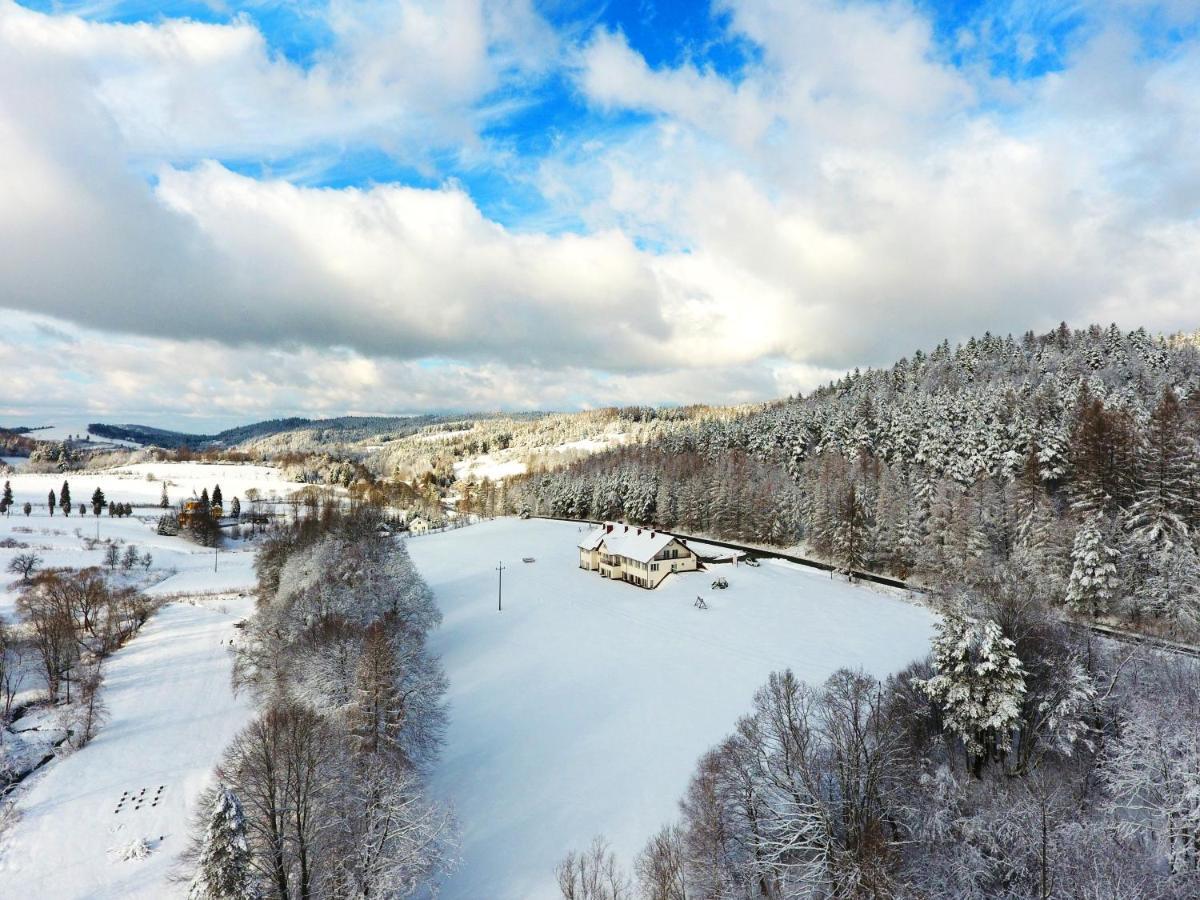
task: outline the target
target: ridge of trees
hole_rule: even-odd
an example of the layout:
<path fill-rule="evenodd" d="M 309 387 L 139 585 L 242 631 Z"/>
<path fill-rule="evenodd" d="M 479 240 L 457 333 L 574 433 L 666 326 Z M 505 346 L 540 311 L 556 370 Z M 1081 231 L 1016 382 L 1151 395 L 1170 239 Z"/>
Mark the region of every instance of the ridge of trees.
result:
<path fill-rule="evenodd" d="M 249 896 L 287 900 L 291 898 L 407 897 L 453 863 L 454 824 L 447 810 L 426 795 L 425 779 L 444 738 L 446 681 L 437 659 L 427 650 L 426 635 L 441 619 L 432 597 L 403 546 L 380 534 L 378 519 L 365 509 L 343 514 L 329 504 L 316 514 L 280 528 L 266 538 L 257 555 L 258 605 L 236 649 L 235 684 L 253 695 L 260 712 L 227 748 L 217 769 L 217 783 L 201 801 L 187 873 L 195 900 Z M 225 893 L 229 884 L 242 893 Z"/>
<path fill-rule="evenodd" d="M 929 353 L 918 352 L 887 369 L 857 371 L 804 397 L 790 398 L 736 415 L 691 422 L 650 442 L 601 452 L 558 471 L 537 473 L 516 481 L 509 490 L 515 508 L 567 517 L 614 519 L 802 549 L 848 569 L 868 569 L 933 585 L 966 570 L 985 572 L 998 564 L 1014 562 L 1037 574 L 1051 597 L 1082 615 L 1115 617 L 1135 626 L 1193 640 L 1200 632 L 1200 354 L 1194 341 L 1157 339 L 1144 332 L 1095 327 L 1073 331 L 1065 326 L 1044 335 L 973 338 L 953 350 L 946 341 Z"/>

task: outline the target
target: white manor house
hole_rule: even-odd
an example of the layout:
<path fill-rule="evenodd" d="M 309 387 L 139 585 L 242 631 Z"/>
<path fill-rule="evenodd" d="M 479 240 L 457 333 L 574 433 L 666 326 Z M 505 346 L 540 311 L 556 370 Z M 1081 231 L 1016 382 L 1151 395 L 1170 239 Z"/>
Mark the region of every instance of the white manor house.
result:
<path fill-rule="evenodd" d="M 579 567 L 591 571 L 598 571 L 603 578 L 625 581 L 644 588 L 653 589 L 668 575 L 674 572 L 695 571 L 698 567 L 698 557 L 683 540 L 659 531 L 613 523 L 606 523 L 590 533 L 579 544 Z"/>

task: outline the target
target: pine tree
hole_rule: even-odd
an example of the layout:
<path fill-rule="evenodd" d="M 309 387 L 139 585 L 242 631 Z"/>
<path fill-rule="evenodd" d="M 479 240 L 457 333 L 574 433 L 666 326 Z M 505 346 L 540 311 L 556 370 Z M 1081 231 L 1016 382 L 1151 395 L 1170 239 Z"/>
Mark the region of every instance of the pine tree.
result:
<path fill-rule="evenodd" d="M 1081 398 L 1077 421 L 1071 442 L 1072 490 L 1076 509 L 1085 512 L 1100 510 L 1111 511 L 1124 505 L 1130 497 L 1135 444 L 1131 422 L 1125 411 L 1107 407 L 1101 399 L 1086 391 Z"/>
<path fill-rule="evenodd" d="M 922 690 L 941 707 L 946 727 L 961 739 L 978 776 L 987 757 L 1009 751 L 1011 733 L 1017 725 L 1026 688 L 1024 667 L 1015 652 L 1013 641 L 1004 636 L 998 624 L 990 620 L 981 622 L 958 611 L 950 611 L 939 625 L 933 644 L 934 677 L 918 683 Z"/>
<path fill-rule="evenodd" d="M 236 496 L 232 499 L 231 504 L 230 515 L 235 519 L 240 518 L 241 510 L 241 506 L 239 498 Z"/>
<path fill-rule="evenodd" d="M 1103 517 L 1097 512 L 1086 519 L 1077 530 L 1071 555 L 1072 565 L 1065 601 L 1068 607 L 1074 611 L 1094 617 L 1107 611 L 1117 586 L 1117 569 L 1115 561 L 1120 553 L 1108 545 Z"/>
<path fill-rule="evenodd" d="M 212 507 L 223 507 L 223 496 L 219 485 L 215 485 L 211 497 L 211 503 Z"/>
<path fill-rule="evenodd" d="M 251 854 L 247 838 L 245 817 L 239 800 L 229 788 L 222 786 L 217 789 L 209 819 L 196 860 L 196 869 L 188 893 L 189 900 L 255 900 L 260 896 L 252 875 Z"/>
<path fill-rule="evenodd" d="M 860 496 L 858 487 L 852 479 L 847 479 L 842 486 L 835 500 L 831 555 L 847 573 L 859 570 L 864 566 L 867 534 L 867 514 Z"/>
<path fill-rule="evenodd" d="M 12 506 L 13 502 L 13 494 L 10 482 L 7 479 L 4 484 L 2 499 L 0 497 L 0 505 L 6 510 Z"/>
<path fill-rule="evenodd" d="M 56 504 L 56 497 L 55 492 L 51 490 L 48 496 L 48 507 L 49 515 L 53 517 Z"/>
<path fill-rule="evenodd" d="M 1139 485 L 1134 503 L 1129 510 L 1128 529 L 1148 551 L 1168 550 L 1187 539 L 1187 525 L 1185 519 L 1189 504 L 1188 492 L 1192 469 L 1195 464 L 1186 437 L 1180 405 L 1173 391 L 1167 386 L 1150 417 L 1144 441 L 1138 455 Z"/>
<path fill-rule="evenodd" d="M 355 679 L 355 693 L 350 716 L 350 727 L 359 751 L 366 754 L 401 755 L 398 740 L 404 717 L 404 699 L 397 685 L 397 669 L 394 652 L 388 640 L 387 630 L 382 623 L 376 622 L 367 629 Z"/>
<path fill-rule="evenodd" d="M 95 516 L 99 516 L 101 511 L 105 505 L 105 495 L 98 485 L 91 498 L 92 509 Z"/>
<path fill-rule="evenodd" d="M 59 497 L 59 506 L 65 516 L 69 516 L 71 511 L 71 496 L 68 482 L 64 480 Z"/>
<path fill-rule="evenodd" d="M 167 487 L 165 481 L 162 486 L 159 505 L 164 509 L 169 508 L 170 504 Z"/>

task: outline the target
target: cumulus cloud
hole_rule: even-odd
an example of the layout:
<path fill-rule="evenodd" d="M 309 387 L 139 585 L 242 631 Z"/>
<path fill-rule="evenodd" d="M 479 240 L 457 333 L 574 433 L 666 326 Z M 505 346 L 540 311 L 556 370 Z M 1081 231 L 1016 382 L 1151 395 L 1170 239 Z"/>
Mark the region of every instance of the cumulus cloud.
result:
<path fill-rule="evenodd" d="M 448 411 L 577 409 L 644 403 L 647 397 L 678 404 L 704 403 L 719 395 L 729 402 L 749 402 L 765 396 L 784 395 L 835 376 L 836 372 L 774 362 L 748 373 L 738 366 L 712 366 L 699 371 L 676 368 L 614 374 L 580 365 L 537 366 L 519 361 L 467 363 L 447 360 L 406 361 L 344 349 L 233 347 L 214 340 L 186 340 L 110 334 L 27 313 L 8 313 L 0 337 L 0 424 L 41 424 L 63 415 L 103 421 L 143 421 L 185 428 L 187 420 L 197 420 L 196 430 L 282 415 L 401 414 Z"/>
<path fill-rule="evenodd" d="M 856 365 L 881 364 L 943 338 L 1101 320 L 1165 330 L 1195 326 L 1200 236 L 1200 41 L 1174 40 L 1147 50 L 1134 0 L 1085 5 L 1091 20 L 1052 71 L 1012 81 L 987 65 L 993 25 L 968 21 L 944 48 L 926 14 L 905 0 L 716 0 L 726 38 L 753 48 L 741 66 L 718 69 L 697 55 L 653 66 L 620 30 L 552 28 L 527 0 L 330 3 L 323 9 L 331 40 L 302 65 L 279 53 L 252 19 L 109 24 L 0 3 L 0 305 L 33 317 L 27 321 L 77 340 L 69 379 L 7 343 L 0 369 L 20 399 L 44 381 L 106 409 L 186 407 L 198 397 L 250 415 L 301 411 L 580 406 L 616 402 L 741 401 L 794 392 Z M 552 209 L 546 219 L 583 223 L 571 232 L 491 219 L 464 182 L 324 187 L 255 170 L 296 155 L 377 149 L 401 166 L 427 172 L 440 153 L 497 169 L 516 166 Z M 587 112 L 579 129 L 547 142 L 544 156 L 515 159 L 487 131 L 518 108 L 544 101 L 543 83 L 570 77 Z M 1175 26 L 1192 21 L 1185 3 L 1161 12 Z M 129 350 L 120 362 L 90 346 L 115 341 Z"/>
<path fill-rule="evenodd" d="M 0 46 L 59 69 L 59 79 L 75 76 L 75 89 L 89 94 L 110 117 L 133 159 L 189 161 L 199 157 L 269 159 L 321 144 L 341 146 L 369 143 L 417 164 L 428 151 L 470 144 L 488 120 L 487 96 L 504 84 L 519 84 L 548 69 L 559 52 L 557 36 L 525 0 L 425 0 L 348 2 L 332 0 L 323 13 L 332 39 L 304 68 L 272 49 L 263 33 L 249 18 L 237 17 L 222 25 L 177 18 L 131 24 L 94 22 L 72 15 L 46 15 L 28 10 L 9 0 L 0 0 Z"/>
<path fill-rule="evenodd" d="M 1189 260 L 1200 248 L 1196 203 L 1198 149 L 1192 140 L 1200 113 L 1200 58 L 1195 41 L 1174 47 L 1160 58 L 1146 58 L 1133 31 L 1115 19 L 1078 46 L 1063 71 L 1015 84 L 976 69 L 957 69 L 942 59 L 928 22 L 908 3 L 772 2 L 725 0 L 731 31 L 762 50 L 734 80 L 692 64 L 652 69 L 621 35 L 601 31 L 581 53 L 580 87 L 597 106 L 656 113 L 652 124 L 606 146 L 599 177 L 571 178 L 585 163 L 565 157 L 543 167 L 548 182 L 588 184 L 568 199 L 586 204 L 596 228 L 612 223 L 670 239 L 689 250 L 689 264 L 711 270 L 699 283 L 742 282 L 746 294 L 736 308 L 769 324 L 770 340 L 758 333 L 757 352 L 836 366 L 886 362 L 915 346 L 978 332 L 1049 327 L 1057 321 L 1115 320 L 1124 325 L 1170 329 L 1193 324 L 1198 283 Z"/>

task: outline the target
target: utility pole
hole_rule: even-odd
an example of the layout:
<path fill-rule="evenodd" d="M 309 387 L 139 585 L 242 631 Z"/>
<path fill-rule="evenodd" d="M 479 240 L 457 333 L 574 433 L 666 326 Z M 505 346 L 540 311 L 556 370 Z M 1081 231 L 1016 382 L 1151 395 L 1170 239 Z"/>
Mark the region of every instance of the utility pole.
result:
<path fill-rule="evenodd" d="M 498 611 L 502 611 L 502 574 L 505 567 L 501 561 L 497 568 L 498 576 Z"/>
<path fill-rule="evenodd" d="M 214 544 L 214 572 L 217 572 L 218 568 L 218 555 L 219 551 L 217 546 Z"/>

